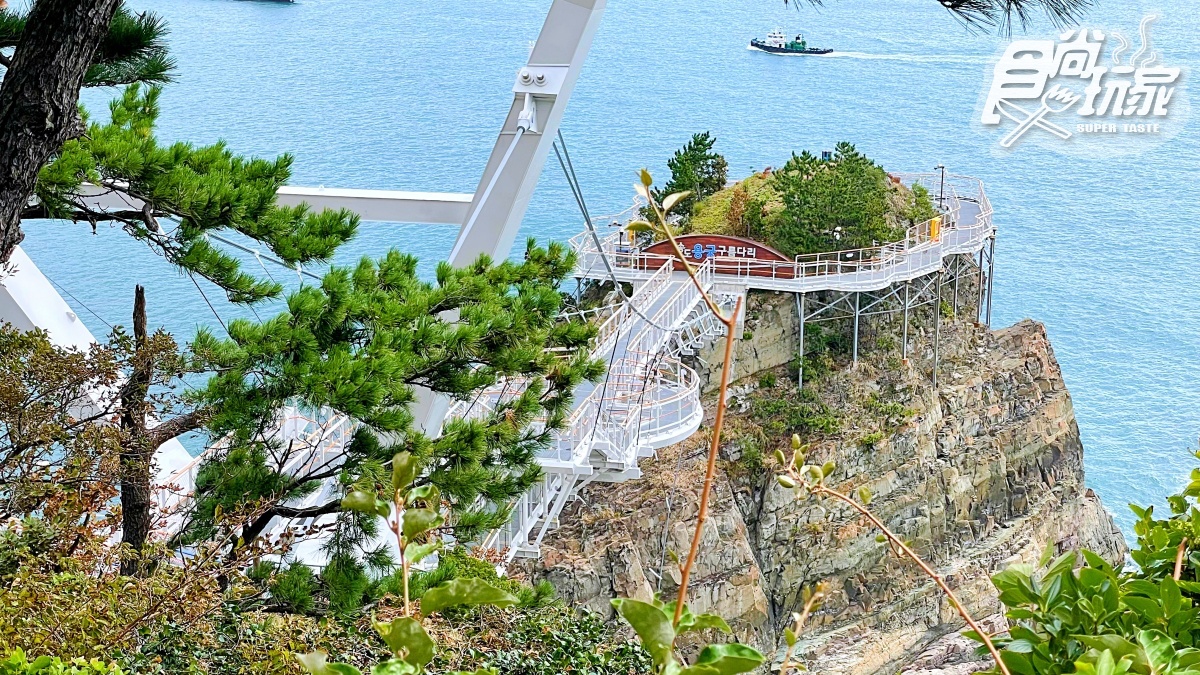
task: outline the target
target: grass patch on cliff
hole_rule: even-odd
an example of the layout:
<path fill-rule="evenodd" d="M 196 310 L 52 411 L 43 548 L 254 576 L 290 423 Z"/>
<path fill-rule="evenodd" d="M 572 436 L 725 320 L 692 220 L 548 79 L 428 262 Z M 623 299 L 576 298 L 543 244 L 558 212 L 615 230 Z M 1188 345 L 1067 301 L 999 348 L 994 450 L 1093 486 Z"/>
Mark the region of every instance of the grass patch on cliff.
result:
<path fill-rule="evenodd" d="M 760 425 L 764 434 L 769 437 L 786 438 L 793 434 L 809 435 L 814 434 L 835 434 L 841 429 L 842 421 L 839 415 L 827 405 L 810 389 L 803 389 L 798 392 L 790 389 L 785 392 L 773 391 L 769 394 L 752 396 L 750 402 L 750 414 L 753 420 Z"/>

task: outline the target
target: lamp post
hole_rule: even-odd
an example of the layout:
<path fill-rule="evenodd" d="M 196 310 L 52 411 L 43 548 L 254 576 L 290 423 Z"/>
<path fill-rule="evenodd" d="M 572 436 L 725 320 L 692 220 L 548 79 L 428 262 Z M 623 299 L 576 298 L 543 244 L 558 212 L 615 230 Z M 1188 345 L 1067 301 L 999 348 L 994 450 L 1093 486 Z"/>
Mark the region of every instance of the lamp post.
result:
<path fill-rule="evenodd" d="M 945 177 L 945 166 L 939 163 L 935 168 L 940 174 L 939 201 L 939 207 L 944 211 L 944 199 Z"/>

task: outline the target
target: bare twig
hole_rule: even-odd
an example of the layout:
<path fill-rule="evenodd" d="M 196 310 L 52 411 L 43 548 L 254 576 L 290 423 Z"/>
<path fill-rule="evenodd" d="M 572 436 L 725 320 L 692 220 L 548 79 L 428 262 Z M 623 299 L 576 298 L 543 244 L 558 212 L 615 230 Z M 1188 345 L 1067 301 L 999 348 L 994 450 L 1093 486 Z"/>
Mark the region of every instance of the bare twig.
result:
<path fill-rule="evenodd" d="M 690 576 L 698 553 L 713 483 L 723 427 L 736 332 L 737 319 L 741 310 L 742 300 L 739 296 L 731 316 L 724 314 L 700 281 L 696 270 L 684 255 L 666 219 L 666 213 L 669 208 L 683 199 L 688 193 L 679 193 L 667 196 L 660 207 L 650 190 L 651 182 L 649 172 L 642 170 L 639 192 L 647 201 L 650 209 L 668 240 L 676 257 L 683 265 L 688 275 L 708 309 L 726 328 L 726 340 L 716 413 L 707 459 L 706 471 L 701 493 L 696 525 L 687 558 L 681 569 L 681 579 L 676 602 L 673 626 L 679 624 L 686 601 Z"/>
<path fill-rule="evenodd" d="M 678 626 L 686 599 L 690 574 L 698 552 L 703 526 L 707 517 L 709 499 L 714 478 L 716 462 L 720 446 L 733 351 L 736 317 L 741 307 L 740 297 L 736 304 L 733 318 L 727 319 L 718 313 L 717 317 L 726 325 L 727 331 L 724 358 L 715 420 L 708 453 L 706 472 L 700 499 L 700 503 L 696 526 L 687 559 L 681 570 L 681 579 L 673 623 Z M 702 295 L 707 296 L 702 290 Z"/>
<path fill-rule="evenodd" d="M 783 661 L 779 670 L 779 675 L 788 675 L 795 646 L 795 638 L 800 635 L 808 618 L 828 594 L 823 583 L 818 585 L 804 605 L 800 613 L 793 613 L 794 623 Z"/>
<path fill-rule="evenodd" d="M 941 576 L 935 571 L 899 537 L 888 528 L 872 511 L 849 496 L 825 486 L 822 482 L 812 482 L 805 478 L 794 465 L 788 468 L 788 473 L 795 482 L 803 485 L 812 495 L 824 495 L 846 504 L 866 518 L 885 536 L 894 552 L 913 561 L 927 577 L 933 581 L 945 595 L 960 616 L 981 639 L 1003 675 L 1011 675 L 989 635 L 969 613 Z"/>
<path fill-rule="evenodd" d="M 1177 581 L 1181 578 L 1182 570 L 1182 564 L 1188 540 L 1185 536 L 1181 541 L 1178 547 L 1176 556 L 1173 577 Z"/>

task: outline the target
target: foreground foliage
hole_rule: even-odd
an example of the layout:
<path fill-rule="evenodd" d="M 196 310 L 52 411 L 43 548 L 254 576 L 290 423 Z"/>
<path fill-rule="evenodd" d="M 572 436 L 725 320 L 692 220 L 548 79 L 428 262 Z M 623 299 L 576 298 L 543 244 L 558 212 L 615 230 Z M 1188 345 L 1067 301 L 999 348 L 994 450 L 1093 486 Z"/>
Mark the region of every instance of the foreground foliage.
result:
<path fill-rule="evenodd" d="M 1091 551 L 1067 552 L 1052 561 L 1049 549 L 1038 566 L 1012 566 L 992 578 L 1010 622 L 1009 636 L 997 638 L 1005 664 L 1018 675 L 1055 675 L 1059 673 L 1169 675 L 1200 673 L 1200 510 L 1200 469 L 1195 469 L 1186 488 L 1168 499 L 1171 515 L 1156 519 L 1153 507 L 1130 506 L 1140 518 L 1135 526 L 1137 545 L 1131 556 L 1138 568 L 1113 567 Z"/>

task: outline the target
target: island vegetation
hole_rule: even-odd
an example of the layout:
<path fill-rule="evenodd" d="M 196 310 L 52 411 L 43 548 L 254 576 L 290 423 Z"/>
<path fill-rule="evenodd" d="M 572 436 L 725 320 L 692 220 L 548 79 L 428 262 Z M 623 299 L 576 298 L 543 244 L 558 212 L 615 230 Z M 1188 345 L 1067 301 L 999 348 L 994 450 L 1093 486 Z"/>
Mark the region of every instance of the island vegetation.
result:
<path fill-rule="evenodd" d="M 657 199 L 674 192 L 688 191 L 676 207 L 673 224 L 679 233 L 721 234 L 755 239 L 789 256 L 832 251 L 866 249 L 904 239 L 907 229 L 938 215 L 928 191 L 920 184 L 906 185 L 845 141 L 825 156 L 817 156 L 808 151 L 793 155 L 781 168 L 759 171 L 741 180 L 727 184 L 727 160 L 713 150 L 716 140 L 709 132 L 697 134 L 667 162 L 671 175 L 664 187 L 653 192 Z"/>

